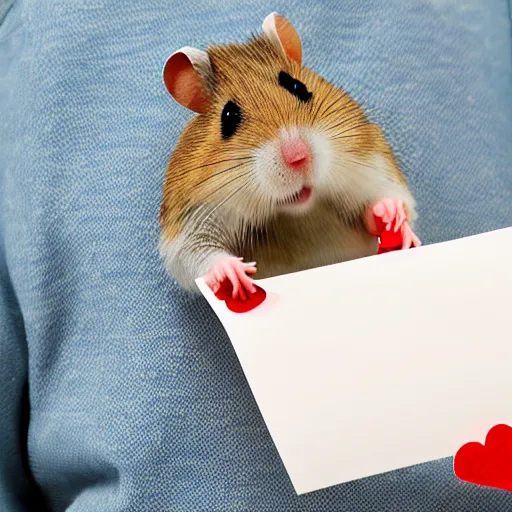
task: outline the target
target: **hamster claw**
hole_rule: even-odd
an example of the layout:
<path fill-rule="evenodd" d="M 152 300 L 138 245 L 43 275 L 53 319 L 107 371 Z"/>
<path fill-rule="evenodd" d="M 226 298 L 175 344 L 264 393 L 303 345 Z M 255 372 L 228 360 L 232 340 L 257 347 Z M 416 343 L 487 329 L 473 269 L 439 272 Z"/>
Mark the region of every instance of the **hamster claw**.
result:
<path fill-rule="evenodd" d="M 243 302 L 247 299 L 248 295 L 256 292 L 256 288 L 253 279 L 249 276 L 254 274 L 258 271 L 253 263 L 244 263 L 242 258 L 228 256 L 224 256 L 217 260 L 205 277 L 205 283 L 209 286 L 213 293 L 217 294 L 222 287 L 223 283 L 228 281 L 232 290 L 230 295 L 234 299 L 240 298 Z"/>
<path fill-rule="evenodd" d="M 380 237 L 379 244 L 379 253 L 382 249 L 386 250 L 407 249 L 420 246 L 421 242 L 413 231 L 408 222 L 404 204 L 402 200 L 390 198 L 383 198 L 366 211 L 365 222 L 366 226 L 371 235 Z"/>

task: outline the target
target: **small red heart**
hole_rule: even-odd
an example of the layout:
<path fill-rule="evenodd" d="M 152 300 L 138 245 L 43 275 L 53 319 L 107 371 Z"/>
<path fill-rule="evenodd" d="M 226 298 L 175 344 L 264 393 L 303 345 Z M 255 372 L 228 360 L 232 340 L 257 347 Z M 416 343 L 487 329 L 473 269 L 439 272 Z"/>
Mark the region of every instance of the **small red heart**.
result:
<path fill-rule="evenodd" d="M 216 297 L 220 300 L 225 301 L 230 298 L 231 298 L 233 289 L 231 282 L 227 279 L 226 279 L 221 282 L 221 283 L 219 288 L 215 294 Z"/>
<path fill-rule="evenodd" d="M 245 301 L 239 298 L 234 299 L 232 297 L 233 288 L 230 281 L 226 279 L 221 284 L 219 290 L 214 294 L 218 299 L 225 301 L 227 307 L 232 311 L 238 313 L 247 312 L 255 308 L 263 302 L 266 298 L 266 293 L 263 289 L 256 285 L 254 285 L 256 289 L 255 293 L 250 293 L 246 292 L 247 297 Z"/>
<path fill-rule="evenodd" d="M 490 429 L 486 437 L 485 446 L 477 442 L 471 442 L 464 445 L 457 452 L 454 459 L 454 473 L 461 480 L 480 485 L 502 489 L 512 492 L 512 428 L 504 424 L 499 424 Z"/>
<path fill-rule="evenodd" d="M 380 239 L 378 250 L 378 254 L 384 253 L 392 251 L 398 250 L 402 249 L 403 237 L 400 229 L 395 234 L 394 230 L 386 231 L 385 228 L 386 224 L 383 222 L 382 218 L 374 215 L 375 225 L 376 223 L 376 229 L 379 235 Z"/>

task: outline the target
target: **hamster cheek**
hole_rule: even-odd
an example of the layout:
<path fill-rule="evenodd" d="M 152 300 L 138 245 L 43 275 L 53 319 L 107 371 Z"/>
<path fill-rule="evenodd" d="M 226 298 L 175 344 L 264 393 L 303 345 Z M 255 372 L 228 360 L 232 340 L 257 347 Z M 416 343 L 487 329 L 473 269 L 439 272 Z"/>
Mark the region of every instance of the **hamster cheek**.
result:
<path fill-rule="evenodd" d="M 320 131 L 312 128 L 304 131 L 304 136 L 310 145 L 312 153 L 312 167 L 311 171 L 312 177 L 312 185 L 322 190 L 328 188 L 329 182 L 335 179 L 333 171 L 333 165 L 336 157 L 335 153 L 335 149 L 329 138 Z"/>

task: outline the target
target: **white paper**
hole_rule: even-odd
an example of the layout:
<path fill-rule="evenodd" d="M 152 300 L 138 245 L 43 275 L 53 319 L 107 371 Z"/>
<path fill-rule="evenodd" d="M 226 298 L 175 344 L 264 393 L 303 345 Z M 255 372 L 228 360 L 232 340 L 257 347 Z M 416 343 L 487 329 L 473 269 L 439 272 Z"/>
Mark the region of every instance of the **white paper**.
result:
<path fill-rule="evenodd" d="M 229 311 L 224 302 L 217 300 L 201 279 L 198 284 L 228 333 L 271 435 L 298 494 L 435 459 L 451 456 L 467 441 L 483 441 L 488 430 L 497 423 L 512 424 L 512 227 L 460 240 L 377 256 L 258 281 L 268 294 L 266 301 L 251 312 L 240 314 Z"/>

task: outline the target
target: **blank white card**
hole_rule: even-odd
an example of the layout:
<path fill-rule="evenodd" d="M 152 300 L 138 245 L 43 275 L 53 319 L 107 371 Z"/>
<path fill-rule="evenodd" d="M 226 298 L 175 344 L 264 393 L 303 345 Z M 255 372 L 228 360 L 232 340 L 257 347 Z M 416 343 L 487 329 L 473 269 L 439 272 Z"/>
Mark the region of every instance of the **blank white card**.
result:
<path fill-rule="evenodd" d="M 303 493 L 375 474 L 453 455 L 466 441 L 483 441 L 488 430 L 497 423 L 512 424 L 512 227 L 449 242 L 376 256 L 259 281 L 268 294 L 266 301 L 251 312 L 240 314 L 229 311 L 224 302 L 218 301 L 200 278 L 198 285 L 227 331 L 265 421 L 297 493 Z"/>

